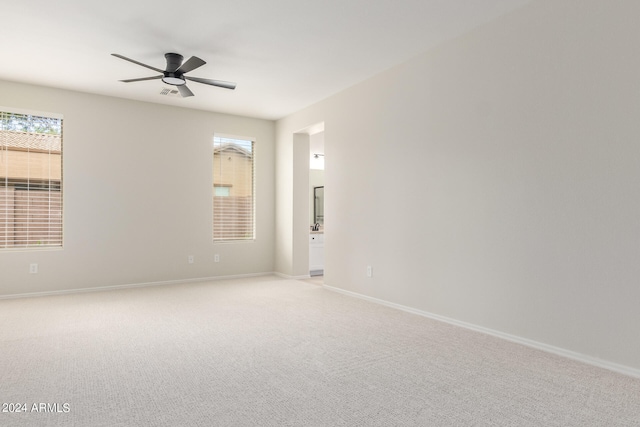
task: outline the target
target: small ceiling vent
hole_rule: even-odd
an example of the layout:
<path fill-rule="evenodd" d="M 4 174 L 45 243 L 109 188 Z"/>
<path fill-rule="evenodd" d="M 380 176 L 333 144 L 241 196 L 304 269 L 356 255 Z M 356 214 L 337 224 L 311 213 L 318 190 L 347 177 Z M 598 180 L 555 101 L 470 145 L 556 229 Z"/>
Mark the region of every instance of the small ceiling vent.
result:
<path fill-rule="evenodd" d="M 166 96 L 180 97 L 181 96 L 179 91 L 175 89 L 167 88 L 162 88 L 160 94 Z"/>

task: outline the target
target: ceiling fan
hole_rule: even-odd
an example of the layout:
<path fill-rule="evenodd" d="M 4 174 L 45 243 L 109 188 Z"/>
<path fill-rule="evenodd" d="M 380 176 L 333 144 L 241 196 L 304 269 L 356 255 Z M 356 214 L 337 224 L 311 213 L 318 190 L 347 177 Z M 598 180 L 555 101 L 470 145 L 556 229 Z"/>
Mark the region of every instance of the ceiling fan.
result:
<path fill-rule="evenodd" d="M 193 56 L 183 63 L 183 56 L 176 53 L 165 53 L 166 63 L 165 71 L 160 69 L 137 61 L 112 52 L 112 55 L 119 58 L 150 69 L 162 74 L 161 75 L 149 77 L 123 80 L 119 80 L 126 83 L 150 80 L 160 79 L 165 83 L 176 87 L 182 97 L 187 97 L 194 96 L 193 92 L 186 86 L 186 80 L 229 89 L 235 89 L 236 83 L 186 76 L 185 74 L 205 64 L 205 61 L 197 57 Z"/>

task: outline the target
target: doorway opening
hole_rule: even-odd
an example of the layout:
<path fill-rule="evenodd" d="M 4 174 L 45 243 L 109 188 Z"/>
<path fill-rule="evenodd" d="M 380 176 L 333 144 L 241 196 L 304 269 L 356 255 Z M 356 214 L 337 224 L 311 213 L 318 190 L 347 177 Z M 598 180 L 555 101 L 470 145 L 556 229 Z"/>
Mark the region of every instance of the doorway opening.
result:
<path fill-rule="evenodd" d="M 310 133 L 309 140 L 309 220 L 310 224 L 309 241 L 309 274 L 312 278 L 319 279 L 323 278 L 324 274 L 325 255 L 324 238 L 325 225 L 324 208 L 324 172 L 325 155 L 324 144 L 324 129 L 314 133 Z"/>

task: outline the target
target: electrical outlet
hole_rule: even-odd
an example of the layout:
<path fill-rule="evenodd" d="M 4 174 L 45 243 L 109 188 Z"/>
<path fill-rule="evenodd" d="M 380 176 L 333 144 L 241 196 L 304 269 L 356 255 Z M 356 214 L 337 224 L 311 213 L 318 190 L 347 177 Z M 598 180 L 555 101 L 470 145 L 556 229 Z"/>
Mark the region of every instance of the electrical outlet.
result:
<path fill-rule="evenodd" d="M 215 254 L 214 257 L 214 262 L 220 262 L 220 258 L 219 254 Z"/>
<path fill-rule="evenodd" d="M 189 264 L 193 264 L 194 262 L 194 257 L 193 255 L 189 255 L 188 258 L 188 262 Z"/>
<path fill-rule="evenodd" d="M 367 277 L 372 277 L 373 272 L 372 267 L 373 266 L 367 266 L 366 273 Z"/>
<path fill-rule="evenodd" d="M 29 272 L 32 274 L 37 274 L 38 272 L 38 264 L 36 263 L 31 263 L 29 267 Z"/>

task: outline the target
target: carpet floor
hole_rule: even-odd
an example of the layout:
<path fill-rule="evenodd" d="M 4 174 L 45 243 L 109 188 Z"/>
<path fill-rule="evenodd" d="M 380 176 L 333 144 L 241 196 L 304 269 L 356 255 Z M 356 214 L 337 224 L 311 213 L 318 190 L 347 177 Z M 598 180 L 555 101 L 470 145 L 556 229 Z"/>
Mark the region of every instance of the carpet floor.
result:
<path fill-rule="evenodd" d="M 254 278 L 19 299 L 0 300 L 0 426 L 486 426 L 640 426 L 640 380 L 426 318 L 336 293 L 310 283 L 267 276 Z"/>

